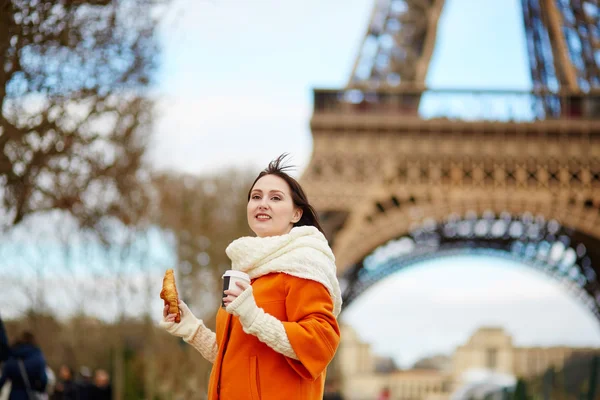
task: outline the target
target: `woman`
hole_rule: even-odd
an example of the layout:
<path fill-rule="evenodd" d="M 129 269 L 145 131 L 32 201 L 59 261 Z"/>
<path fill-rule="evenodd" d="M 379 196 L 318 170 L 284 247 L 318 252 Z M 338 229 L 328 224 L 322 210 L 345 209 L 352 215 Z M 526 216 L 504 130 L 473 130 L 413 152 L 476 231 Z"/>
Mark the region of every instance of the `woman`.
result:
<path fill-rule="evenodd" d="M 237 400 L 241 399 L 264 400 L 287 399 L 322 400 L 326 369 L 334 355 L 340 340 L 340 332 L 336 319 L 341 309 L 340 287 L 336 277 L 335 259 L 319 224 L 317 216 L 297 181 L 285 173 L 288 167 L 282 166 L 285 154 L 270 163 L 268 167 L 258 175 L 248 194 L 247 214 L 248 224 L 256 236 L 237 239 L 225 250 L 232 261 L 232 269 L 246 272 L 251 277 L 251 284 L 238 283 L 238 288 L 225 291 L 224 305 L 217 313 L 216 334 L 206 328 L 201 320 L 196 319 L 187 306 L 180 301 L 181 323 L 174 323 L 175 314 L 167 315 L 168 305 L 163 311 L 162 326 L 173 335 L 181 337 L 193 346 L 208 360 L 213 363 L 208 394 L 210 400 Z"/>
<path fill-rule="evenodd" d="M 40 349 L 36 344 L 33 334 L 29 332 L 23 332 L 14 345 L 10 348 L 8 358 L 2 368 L 2 374 L 0 377 L 0 389 L 9 379 L 12 384 L 9 400 L 30 400 L 29 391 L 33 394 L 35 398 L 45 398 L 45 391 L 48 381 L 48 377 L 46 371 L 46 362 Z"/>

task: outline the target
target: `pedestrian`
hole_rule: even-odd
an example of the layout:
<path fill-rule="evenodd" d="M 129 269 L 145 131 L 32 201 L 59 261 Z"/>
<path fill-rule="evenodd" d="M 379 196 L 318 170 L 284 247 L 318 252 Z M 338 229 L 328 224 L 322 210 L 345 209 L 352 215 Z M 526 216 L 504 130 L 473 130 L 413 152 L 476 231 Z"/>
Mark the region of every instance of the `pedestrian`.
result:
<path fill-rule="evenodd" d="M 9 400 L 28 400 L 42 398 L 47 398 L 45 391 L 48 380 L 46 369 L 46 362 L 41 349 L 37 346 L 34 335 L 28 331 L 23 331 L 14 344 L 8 350 L 8 356 L 2 367 L 2 373 L 0 377 L 0 391 L 7 381 L 11 381 L 11 391 L 9 396 Z"/>
<path fill-rule="evenodd" d="M 58 374 L 58 379 L 55 388 L 55 390 L 51 398 L 53 400 L 76 400 L 76 388 L 75 383 L 73 379 L 73 370 L 67 365 L 63 365 L 60 366 Z"/>
<path fill-rule="evenodd" d="M 343 400 L 343 397 L 339 389 L 338 384 L 336 381 L 331 380 L 327 380 L 325 384 L 325 388 L 324 393 L 323 400 Z"/>
<path fill-rule="evenodd" d="M 92 396 L 91 391 L 92 393 L 93 384 L 91 372 L 90 368 L 86 366 L 81 366 L 79 370 L 79 375 L 75 382 L 76 400 L 91 400 Z"/>
<path fill-rule="evenodd" d="M 334 257 L 320 226 L 317 215 L 298 182 L 287 174 L 288 166 L 283 166 L 285 154 L 273 161 L 258 176 L 248 192 L 247 215 L 249 227 L 257 236 L 238 238 L 227 247 L 226 252 L 232 262 L 232 269 L 247 273 L 251 280 L 250 284 L 238 282 L 237 287 L 224 292 L 223 305 L 216 315 L 216 334 L 206 328 L 203 322 L 195 317 L 184 302 L 180 300 L 181 322 L 175 323 L 175 314 L 168 314 L 168 305 L 164 308 L 161 326 L 173 335 L 181 337 L 213 364 L 208 391 L 208 400 L 260 399 L 265 400 L 322 400 L 327 367 L 334 355 L 340 340 L 340 333 L 337 317 L 341 309 L 341 298 Z"/>
<path fill-rule="evenodd" d="M 384 387 L 381 391 L 377 400 L 390 400 L 391 398 L 391 393 L 389 387 Z"/>
<path fill-rule="evenodd" d="M 110 383 L 110 379 L 109 375 L 106 370 L 102 369 L 96 369 L 94 376 L 94 384 L 91 391 L 91 400 L 112 400 L 112 388 Z"/>

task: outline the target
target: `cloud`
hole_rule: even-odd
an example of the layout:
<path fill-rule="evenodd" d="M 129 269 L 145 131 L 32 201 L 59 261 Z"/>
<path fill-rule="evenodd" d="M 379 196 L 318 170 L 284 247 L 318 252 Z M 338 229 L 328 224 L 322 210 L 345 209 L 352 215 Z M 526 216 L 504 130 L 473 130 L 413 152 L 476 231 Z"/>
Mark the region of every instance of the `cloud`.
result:
<path fill-rule="evenodd" d="M 162 301 L 159 297 L 160 290 L 162 283 L 163 270 L 152 269 L 145 271 L 132 271 L 124 275 L 118 274 L 100 276 L 89 274 L 74 274 L 68 277 L 63 276 L 49 275 L 34 280 L 12 279 L 4 279 L 0 286 L 0 302 L 8 307 L 3 310 L 3 318 L 15 318 L 31 306 L 42 307 L 50 310 L 60 318 L 67 318 L 76 312 L 81 311 L 108 321 L 113 321 L 117 319 L 122 311 L 126 316 L 141 317 L 143 313 L 150 312 L 154 320 L 158 320 L 161 311 Z M 31 300 L 35 299 L 40 303 L 33 305 Z M 122 297 L 116 295 L 118 287 Z"/>
<path fill-rule="evenodd" d="M 528 279 L 500 282 L 491 285 L 472 288 L 468 291 L 458 290 L 448 287 L 442 289 L 433 294 L 432 301 L 442 304 L 455 305 L 461 305 L 477 303 L 482 304 L 516 304 L 522 301 L 533 300 L 547 300 L 556 296 L 557 288 L 548 283 L 542 283 L 538 281 L 534 284 Z"/>
<path fill-rule="evenodd" d="M 312 140 L 308 124 L 310 113 L 309 106 L 300 102 L 278 102 L 272 98 L 252 96 L 229 96 L 222 95 L 211 97 L 174 97 L 161 101 L 157 114 L 161 116 L 156 129 L 155 139 L 151 147 L 151 158 L 155 167 L 173 169 L 193 173 L 211 173 L 227 167 L 243 168 L 247 167 L 262 168 L 271 160 L 283 152 L 290 152 L 294 157 L 294 163 L 301 169 L 307 165 L 311 154 Z"/>
<path fill-rule="evenodd" d="M 522 346 L 543 346 L 560 345 L 583 346 L 600 346 L 600 330 L 596 319 L 580 302 L 566 292 L 560 284 L 541 274 L 517 263 L 483 257 L 463 257 L 442 258 L 407 269 L 377 284 L 362 295 L 342 313 L 342 320 L 354 327 L 362 338 L 373 345 L 374 350 L 382 354 L 392 355 L 402 365 L 407 367 L 423 356 L 438 353 L 452 354 L 456 346 L 463 344 L 478 327 L 486 325 L 500 326 L 513 336 L 514 344 Z"/>
<path fill-rule="evenodd" d="M 505 304 L 528 300 L 546 300 L 554 297 L 563 289 L 558 282 L 540 272 L 518 263 L 508 260 L 477 256 L 456 256 L 443 258 L 418 264 L 396 273 L 385 280 L 377 283 L 365 293 L 365 299 L 378 296 L 378 292 L 394 291 L 399 297 L 421 298 L 427 292 L 427 302 L 459 306 L 472 304 L 476 302 L 480 304 Z"/>
<path fill-rule="evenodd" d="M 186 96 L 171 96 L 159 102 L 161 119 L 163 123 L 170 123 L 172 118 L 182 119 L 195 123 L 204 123 L 208 122 L 216 124 L 228 123 L 231 121 L 256 120 L 264 122 L 271 118 L 290 118 L 294 120 L 308 118 L 311 110 L 308 105 L 300 101 L 279 102 L 271 97 L 252 95 L 230 95 L 217 94 L 194 97 Z"/>
<path fill-rule="evenodd" d="M 355 27 L 366 25 L 372 4 L 370 0 L 281 2 L 273 0 L 250 2 L 234 0 L 202 1 L 178 0 L 161 13 L 164 22 L 160 32 L 164 53 L 158 79 L 159 89 L 165 96 L 156 111 L 160 118 L 152 148 L 150 160 L 155 167 L 204 174 L 231 167 L 246 168 L 263 168 L 267 162 L 284 151 L 292 153 L 301 172 L 308 163 L 312 149 L 312 140 L 309 127 L 313 87 L 323 82 L 328 86 L 344 86 L 364 31 Z M 332 16 L 340 23 L 332 24 Z"/>

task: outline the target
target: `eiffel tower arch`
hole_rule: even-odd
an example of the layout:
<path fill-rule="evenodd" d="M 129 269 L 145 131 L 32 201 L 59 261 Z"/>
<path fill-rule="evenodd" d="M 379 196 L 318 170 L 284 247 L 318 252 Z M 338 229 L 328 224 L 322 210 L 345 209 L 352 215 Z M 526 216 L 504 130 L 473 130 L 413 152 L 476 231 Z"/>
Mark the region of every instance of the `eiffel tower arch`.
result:
<path fill-rule="evenodd" d="M 320 216 L 335 253 L 346 306 L 376 282 L 405 267 L 425 259 L 458 253 L 481 253 L 514 259 L 557 279 L 600 320 L 600 10 L 596 0 L 521 0 L 533 89 L 529 91 L 434 90 L 424 84 L 436 40 L 437 25 L 444 6 L 444 0 L 376 0 L 365 37 L 345 89 L 315 89 L 311 127 L 314 145 L 312 158 L 301 179 Z M 422 107 L 427 101 L 430 106 L 425 116 Z"/>

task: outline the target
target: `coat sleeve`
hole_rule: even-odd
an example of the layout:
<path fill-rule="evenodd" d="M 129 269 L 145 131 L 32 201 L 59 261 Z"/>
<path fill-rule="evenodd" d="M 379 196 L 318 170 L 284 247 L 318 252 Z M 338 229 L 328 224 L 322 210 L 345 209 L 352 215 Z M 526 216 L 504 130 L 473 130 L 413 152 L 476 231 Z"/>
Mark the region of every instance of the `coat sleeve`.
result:
<path fill-rule="evenodd" d="M 340 339 L 340 331 L 336 318 L 333 313 L 333 302 L 327 289 L 321 284 L 315 281 L 290 276 L 286 278 L 286 311 L 289 322 L 283 322 L 284 327 L 291 345 L 299 360 L 287 358 L 288 362 L 297 373 L 304 378 L 314 380 L 324 372 L 336 352 Z"/>
<path fill-rule="evenodd" d="M 211 363 L 214 363 L 218 352 L 218 346 L 216 338 L 216 334 L 204 325 L 204 324 L 200 319 L 200 324 L 196 332 L 188 342 L 191 345 L 200 352 L 203 357 Z"/>
<path fill-rule="evenodd" d="M 35 379 L 31 384 L 35 389 L 41 391 L 45 391 L 49 381 L 47 372 L 46 371 L 46 363 L 44 358 L 40 356 L 41 360 L 41 365 L 38 365 L 35 371 L 37 373 L 34 375 Z"/>

